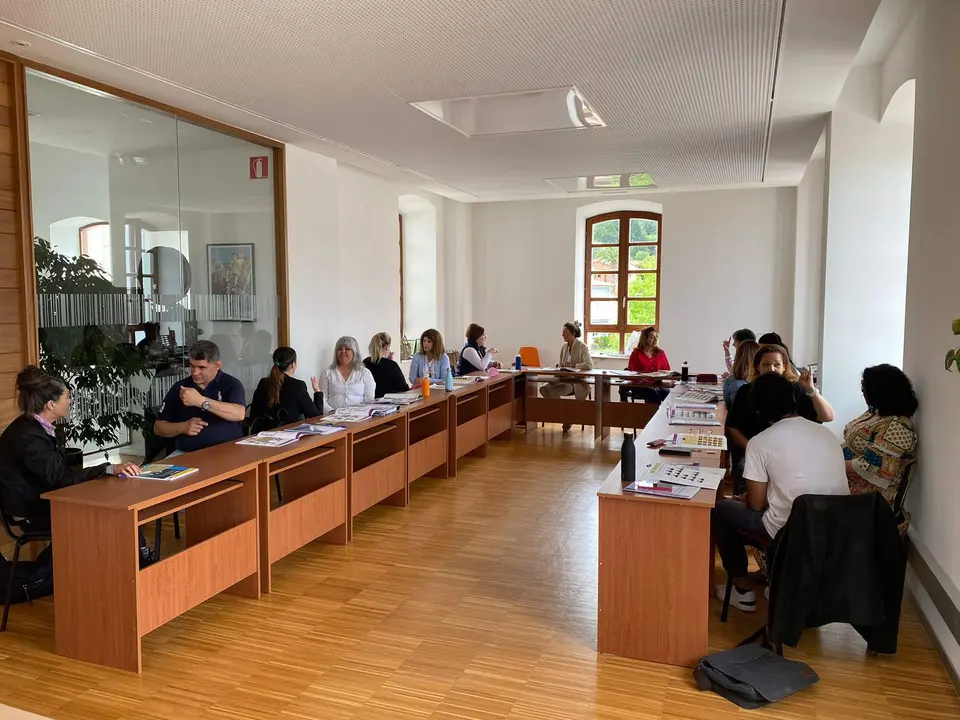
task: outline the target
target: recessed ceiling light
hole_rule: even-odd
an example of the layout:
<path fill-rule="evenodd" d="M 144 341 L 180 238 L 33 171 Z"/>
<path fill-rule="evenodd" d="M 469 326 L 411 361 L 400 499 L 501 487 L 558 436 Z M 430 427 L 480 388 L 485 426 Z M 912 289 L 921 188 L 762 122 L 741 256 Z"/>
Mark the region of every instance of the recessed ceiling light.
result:
<path fill-rule="evenodd" d="M 27 48 L 31 47 L 31 43 L 27 41 L 23 40 L 14 40 L 10 43 L 17 47 L 23 48 Z"/>
<path fill-rule="evenodd" d="M 546 181 L 568 192 L 587 192 L 591 191 L 604 192 L 615 191 L 626 192 L 632 189 L 636 190 L 657 187 L 655 182 L 648 173 L 640 172 L 627 173 L 558 178 L 547 178 Z"/>
<path fill-rule="evenodd" d="M 550 130 L 603 127 L 604 123 L 582 94 L 574 86 L 535 91 L 416 102 L 409 103 L 414 107 L 469 137 L 512 134 Z"/>

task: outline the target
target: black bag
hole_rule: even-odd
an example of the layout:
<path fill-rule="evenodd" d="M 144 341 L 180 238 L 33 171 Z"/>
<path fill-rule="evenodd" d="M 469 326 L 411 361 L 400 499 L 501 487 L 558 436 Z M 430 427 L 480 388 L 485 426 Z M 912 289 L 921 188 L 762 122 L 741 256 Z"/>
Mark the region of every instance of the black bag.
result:
<path fill-rule="evenodd" d="M 819 681 L 817 674 L 804 663 L 785 659 L 760 645 L 751 643 L 702 658 L 693 673 L 700 690 L 711 690 L 741 707 L 748 709 L 755 709 L 782 699 Z"/>
<path fill-rule="evenodd" d="M 12 595 L 12 604 L 30 602 L 53 594 L 53 579 L 52 546 L 48 545 L 38 556 L 36 560 L 28 561 L 20 560 L 17 565 Z M 12 567 L 12 563 L 0 555 L 0 607 L 5 597 Z"/>

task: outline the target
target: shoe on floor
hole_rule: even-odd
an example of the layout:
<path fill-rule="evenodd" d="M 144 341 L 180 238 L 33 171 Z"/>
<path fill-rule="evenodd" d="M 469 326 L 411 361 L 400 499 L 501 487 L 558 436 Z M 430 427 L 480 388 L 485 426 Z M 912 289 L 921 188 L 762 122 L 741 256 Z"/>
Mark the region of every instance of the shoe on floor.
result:
<path fill-rule="evenodd" d="M 742 592 L 734 586 L 731 593 L 730 606 L 745 612 L 751 613 L 756 611 L 756 596 L 754 590 L 747 590 Z M 723 602 L 726 590 L 726 585 L 715 585 L 717 597 Z"/>
<path fill-rule="evenodd" d="M 571 424 L 563 424 L 562 429 L 563 432 L 565 433 L 569 432 L 572 426 Z"/>

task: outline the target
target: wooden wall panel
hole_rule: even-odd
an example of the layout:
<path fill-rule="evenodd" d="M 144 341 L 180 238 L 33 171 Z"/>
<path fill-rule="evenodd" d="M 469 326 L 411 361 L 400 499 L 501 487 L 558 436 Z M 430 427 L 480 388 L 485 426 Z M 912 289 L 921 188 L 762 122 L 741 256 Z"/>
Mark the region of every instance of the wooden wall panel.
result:
<path fill-rule="evenodd" d="M 18 61 L 0 58 L 0 431 L 18 414 L 15 396 L 15 375 L 23 366 L 37 360 L 35 306 L 29 194 L 28 149 L 23 67 Z"/>

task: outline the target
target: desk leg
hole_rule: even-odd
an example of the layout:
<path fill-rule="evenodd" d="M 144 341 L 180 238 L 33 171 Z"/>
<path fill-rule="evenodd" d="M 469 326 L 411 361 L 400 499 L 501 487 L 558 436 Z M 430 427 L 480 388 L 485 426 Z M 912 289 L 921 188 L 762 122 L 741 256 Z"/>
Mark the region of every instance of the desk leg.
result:
<path fill-rule="evenodd" d="M 58 653 L 76 659 L 133 672 L 141 671 L 141 649 L 138 614 L 137 577 L 139 570 L 138 536 L 134 511 L 120 510 L 53 502 L 51 506 L 54 564 L 56 649 Z"/>
<path fill-rule="evenodd" d="M 457 478 L 457 405 L 455 396 L 450 396 L 447 401 L 448 405 L 448 443 L 447 478 Z"/>
<path fill-rule="evenodd" d="M 595 412 L 594 433 L 595 439 L 595 443 L 599 444 L 605 438 L 609 435 L 609 428 L 604 426 L 603 411 L 603 403 L 608 388 L 603 377 L 596 377 L 594 380 Z"/>

